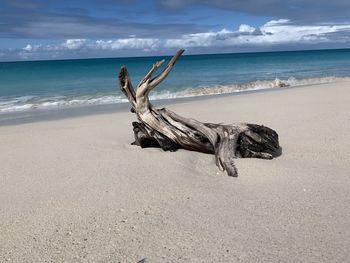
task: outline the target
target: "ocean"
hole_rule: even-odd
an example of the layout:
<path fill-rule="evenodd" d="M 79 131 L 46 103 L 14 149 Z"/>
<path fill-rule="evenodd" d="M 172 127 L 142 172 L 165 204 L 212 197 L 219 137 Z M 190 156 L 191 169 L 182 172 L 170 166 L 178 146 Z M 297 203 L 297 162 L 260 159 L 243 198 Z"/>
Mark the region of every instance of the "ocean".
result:
<path fill-rule="evenodd" d="M 168 99 L 216 94 L 242 92 L 252 90 L 280 88 L 284 86 L 295 86 L 331 82 L 350 77 L 350 49 L 334 50 L 274 52 L 225 54 L 197 55 L 185 55 L 181 57 L 166 80 L 150 94 L 151 100 Z M 0 115 L 13 112 L 24 112 L 48 109 L 57 109 L 88 105 L 113 104 L 126 102 L 125 98 L 119 89 L 117 82 L 118 73 L 121 66 L 126 64 L 135 86 L 140 79 L 148 72 L 154 62 L 163 59 L 168 60 L 172 57 L 135 57 L 133 58 L 114 58 L 40 61 L 0 62 Z"/>

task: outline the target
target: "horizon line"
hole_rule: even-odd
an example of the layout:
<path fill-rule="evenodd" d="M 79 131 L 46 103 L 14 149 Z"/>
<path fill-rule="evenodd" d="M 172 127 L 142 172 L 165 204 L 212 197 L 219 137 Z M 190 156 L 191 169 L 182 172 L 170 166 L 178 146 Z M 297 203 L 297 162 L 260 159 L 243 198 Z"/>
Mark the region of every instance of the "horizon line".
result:
<path fill-rule="evenodd" d="M 174 55 L 170 54 L 166 54 L 168 55 L 156 55 L 134 56 L 130 56 L 108 57 L 96 57 L 74 58 L 51 59 L 38 59 L 30 60 L 32 59 L 24 60 L 9 60 L 1 61 L 0 59 L 0 63 L 4 63 L 33 62 L 57 61 L 66 61 L 87 60 L 110 59 L 125 59 L 130 58 L 134 59 L 135 58 L 168 57 L 172 57 Z M 181 56 L 194 56 L 217 55 L 224 55 L 243 54 L 266 53 L 292 52 L 296 52 L 317 51 L 327 51 L 346 50 L 350 50 L 350 47 L 347 47 L 343 48 L 331 48 L 309 49 L 302 49 L 284 50 L 262 51 L 247 51 L 239 52 L 241 51 L 233 52 L 212 53 L 188 54 L 185 53 Z M 186 48 L 184 48 L 185 50 L 186 52 Z"/>

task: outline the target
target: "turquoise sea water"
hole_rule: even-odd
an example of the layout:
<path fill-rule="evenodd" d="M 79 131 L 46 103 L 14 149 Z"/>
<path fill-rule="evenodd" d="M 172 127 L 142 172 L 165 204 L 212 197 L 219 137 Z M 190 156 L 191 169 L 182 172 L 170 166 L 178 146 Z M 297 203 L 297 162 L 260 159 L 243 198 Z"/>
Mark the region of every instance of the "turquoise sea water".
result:
<path fill-rule="evenodd" d="M 303 51 L 229 54 L 197 55 L 182 56 L 167 79 L 150 95 L 152 99 L 161 99 L 197 96 L 209 94 L 228 93 L 254 89 L 273 88 L 278 88 L 281 81 L 291 86 L 316 83 L 331 82 L 343 77 L 350 77 L 350 49 L 342 50 Z M 137 58 L 119 58 L 41 61 L 13 62 L 0 62 L 0 113 L 19 111 L 30 111 L 38 109 L 45 109 L 67 107 L 74 105 L 108 104 L 124 102 L 125 98 L 117 86 L 118 71 L 122 65 L 126 65 L 131 75 L 134 85 L 146 74 L 154 62 L 163 59 L 169 60 L 171 57 L 141 57 Z"/>

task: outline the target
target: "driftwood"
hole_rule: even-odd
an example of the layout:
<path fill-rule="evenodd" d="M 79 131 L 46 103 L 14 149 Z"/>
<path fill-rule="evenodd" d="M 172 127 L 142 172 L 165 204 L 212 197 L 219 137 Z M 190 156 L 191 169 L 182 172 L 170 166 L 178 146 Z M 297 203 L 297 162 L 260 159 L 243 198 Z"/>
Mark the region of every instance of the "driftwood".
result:
<path fill-rule="evenodd" d="M 177 60 L 185 50 L 181 48 L 168 63 L 168 64 L 159 75 L 152 77 L 155 72 L 164 62 L 164 60 L 155 63 L 149 72 L 139 83 L 135 91 L 133 87 L 127 70 L 125 66 L 122 67 L 119 74 L 119 83 L 122 91 L 128 99 L 131 105 L 131 111 L 135 113 L 140 122 L 132 122 L 135 140 L 133 144 L 143 147 L 159 147 L 166 151 L 175 151 L 181 148 L 215 155 L 216 164 L 220 170 L 226 171 L 229 176 L 238 176 L 233 160 L 238 157 L 248 158 L 250 157 L 266 159 L 271 159 L 279 154 L 279 148 L 278 134 L 273 130 L 264 126 L 253 124 L 242 123 L 230 125 L 226 125 L 200 122 L 194 119 L 182 117 L 165 108 L 159 109 L 155 108 L 149 101 L 149 93 L 153 89 L 167 77 Z"/>

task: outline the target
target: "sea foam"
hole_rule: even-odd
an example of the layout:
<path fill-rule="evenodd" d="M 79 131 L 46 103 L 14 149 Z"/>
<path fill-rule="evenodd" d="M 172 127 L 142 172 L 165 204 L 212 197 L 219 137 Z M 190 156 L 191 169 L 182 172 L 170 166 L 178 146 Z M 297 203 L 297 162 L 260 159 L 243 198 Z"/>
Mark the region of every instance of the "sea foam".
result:
<path fill-rule="evenodd" d="M 331 76 L 329 77 L 307 78 L 303 79 L 289 78 L 290 79 L 259 80 L 252 82 L 239 84 L 196 87 L 192 87 L 176 91 L 171 91 L 171 89 L 165 90 L 159 92 L 155 91 L 151 94 L 150 99 L 154 100 L 167 99 L 185 98 L 211 95 L 237 93 L 249 91 L 301 86 L 306 85 L 329 83 L 340 81 L 350 81 L 350 77 L 335 77 Z M 102 105 L 128 102 L 124 95 L 118 94 L 115 91 L 115 94 L 111 93 L 105 94 L 93 94 L 81 96 L 49 96 L 45 97 L 41 96 L 5 97 L 0 98 L 0 113 L 25 111 L 41 109 L 54 109 L 73 106 L 94 105 Z"/>

